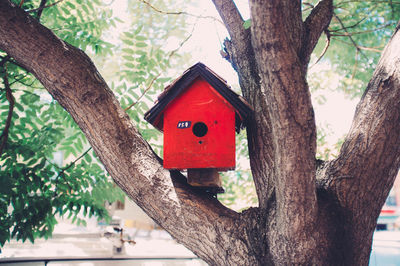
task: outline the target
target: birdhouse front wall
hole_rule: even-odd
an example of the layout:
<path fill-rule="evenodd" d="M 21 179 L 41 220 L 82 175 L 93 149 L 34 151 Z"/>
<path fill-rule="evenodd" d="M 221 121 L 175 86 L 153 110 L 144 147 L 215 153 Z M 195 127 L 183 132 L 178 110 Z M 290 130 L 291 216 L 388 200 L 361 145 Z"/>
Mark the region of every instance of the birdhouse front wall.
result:
<path fill-rule="evenodd" d="M 226 101 L 212 86 L 203 79 L 199 77 L 166 107 L 163 117 L 164 147 L 163 151 L 164 163 L 164 168 L 171 169 L 208 168 L 227 169 L 231 169 L 235 168 L 235 112 L 231 104 Z"/>

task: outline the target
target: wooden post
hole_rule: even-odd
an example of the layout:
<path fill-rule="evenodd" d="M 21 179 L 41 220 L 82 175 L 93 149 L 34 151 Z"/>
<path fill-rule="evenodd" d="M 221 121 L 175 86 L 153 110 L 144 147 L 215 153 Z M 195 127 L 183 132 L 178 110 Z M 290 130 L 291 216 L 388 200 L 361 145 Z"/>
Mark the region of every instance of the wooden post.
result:
<path fill-rule="evenodd" d="M 211 187 L 222 188 L 222 184 L 221 179 L 217 170 L 218 169 L 212 168 L 204 168 L 202 169 L 188 169 L 187 172 L 188 182 L 191 186 L 202 187 Z"/>

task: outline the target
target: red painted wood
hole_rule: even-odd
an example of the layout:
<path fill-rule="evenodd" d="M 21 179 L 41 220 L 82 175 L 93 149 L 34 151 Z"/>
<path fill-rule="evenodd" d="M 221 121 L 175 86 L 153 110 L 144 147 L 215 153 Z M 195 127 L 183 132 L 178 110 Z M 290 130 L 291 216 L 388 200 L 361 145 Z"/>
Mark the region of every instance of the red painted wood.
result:
<path fill-rule="evenodd" d="M 206 168 L 231 169 L 235 168 L 235 115 L 234 108 L 220 95 L 202 78 L 197 78 L 190 86 L 167 106 L 164 111 L 164 168 L 171 169 Z M 204 123 L 207 127 L 208 131 L 204 136 L 200 137 L 196 136 L 193 132 L 194 125 L 199 122 Z"/>

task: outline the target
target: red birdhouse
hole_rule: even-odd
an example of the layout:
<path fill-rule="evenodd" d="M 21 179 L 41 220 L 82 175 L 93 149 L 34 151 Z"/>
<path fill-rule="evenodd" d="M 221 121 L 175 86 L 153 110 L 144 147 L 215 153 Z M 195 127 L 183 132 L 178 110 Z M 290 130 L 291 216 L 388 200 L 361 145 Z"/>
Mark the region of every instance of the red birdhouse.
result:
<path fill-rule="evenodd" d="M 235 128 L 238 133 L 252 114 L 252 110 L 244 99 L 231 90 L 225 81 L 202 63 L 197 63 L 186 71 L 170 85 L 166 87 L 156 103 L 145 115 L 145 119 L 158 129 L 164 132 L 163 166 L 167 169 L 188 169 L 188 181 L 191 185 L 207 187 L 222 187 L 217 171 L 223 171 L 235 169 Z"/>

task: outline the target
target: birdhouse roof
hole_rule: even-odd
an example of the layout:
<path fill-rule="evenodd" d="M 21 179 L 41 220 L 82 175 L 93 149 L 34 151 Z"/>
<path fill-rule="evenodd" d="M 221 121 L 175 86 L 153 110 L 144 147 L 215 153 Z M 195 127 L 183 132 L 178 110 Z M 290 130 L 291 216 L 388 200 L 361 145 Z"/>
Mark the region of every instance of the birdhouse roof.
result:
<path fill-rule="evenodd" d="M 252 114 L 253 110 L 243 97 L 235 93 L 229 86 L 226 81 L 202 63 L 199 62 L 188 69 L 179 77 L 169 84 L 159 96 L 153 107 L 144 114 L 145 121 L 146 120 L 157 128 L 162 131 L 163 127 L 163 111 L 167 108 L 168 104 L 176 98 L 187 88 L 194 82 L 196 78 L 201 77 L 206 81 L 225 99 L 230 103 L 235 110 L 236 115 L 235 122 L 237 131 L 244 127 Z"/>

